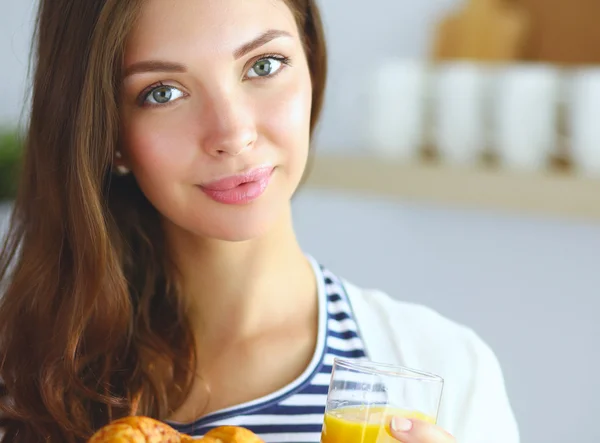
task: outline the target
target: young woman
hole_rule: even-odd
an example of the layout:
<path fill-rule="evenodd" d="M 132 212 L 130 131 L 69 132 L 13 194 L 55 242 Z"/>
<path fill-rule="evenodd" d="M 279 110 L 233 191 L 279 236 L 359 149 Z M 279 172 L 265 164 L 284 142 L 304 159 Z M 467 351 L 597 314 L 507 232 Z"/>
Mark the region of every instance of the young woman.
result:
<path fill-rule="evenodd" d="M 225 423 L 248 427 L 269 442 L 318 442 L 333 356 L 395 363 L 433 372 L 446 379 L 438 427 L 417 421 L 394 420 L 394 437 L 409 443 L 517 443 L 518 433 L 495 356 L 475 334 L 423 307 L 400 303 L 376 291 L 362 290 L 332 274 L 303 252 L 294 235 L 289 203 L 305 172 L 311 134 L 321 111 L 326 77 L 326 49 L 317 5 L 314 0 L 40 0 L 34 82 L 22 182 L 0 261 L 0 278 L 4 283 L 0 312 L 0 376 L 4 384 L 1 411 L 4 442 L 82 442 L 103 425 L 121 416 L 140 414 L 162 419 L 190 435 L 203 435 L 209 428 Z"/>

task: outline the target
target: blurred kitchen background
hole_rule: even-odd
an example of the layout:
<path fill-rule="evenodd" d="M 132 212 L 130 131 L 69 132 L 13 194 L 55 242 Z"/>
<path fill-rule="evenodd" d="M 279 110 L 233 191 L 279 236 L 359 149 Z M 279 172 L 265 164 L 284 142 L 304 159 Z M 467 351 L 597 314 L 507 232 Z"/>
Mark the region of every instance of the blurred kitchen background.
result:
<path fill-rule="evenodd" d="M 313 171 L 294 202 L 296 227 L 305 249 L 335 271 L 364 286 L 380 288 L 401 299 L 425 304 L 475 329 L 495 350 L 504 368 L 508 390 L 521 427 L 523 443 L 599 442 L 600 382 L 595 372 L 600 366 L 600 128 L 600 3 L 594 0 L 321 0 L 330 46 L 330 82 L 324 116 L 314 143 Z M 3 1 L 0 19 L 0 126 L 10 130 L 21 120 L 27 81 L 27 66 L 34 0 Z M 9 133 L 0 139 L 0 220 L 9 213 L 16 148 Z"/>

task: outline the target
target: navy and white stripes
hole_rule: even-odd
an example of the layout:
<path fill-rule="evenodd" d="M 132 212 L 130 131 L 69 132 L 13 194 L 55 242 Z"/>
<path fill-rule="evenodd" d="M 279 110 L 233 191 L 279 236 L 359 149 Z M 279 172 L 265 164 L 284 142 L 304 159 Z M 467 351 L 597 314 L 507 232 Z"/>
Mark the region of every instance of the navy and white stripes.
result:
<path fill-rule="evenodd" d="M 298 379 L 281 390 L 264 398 L 211 414 L 187 425 L 170 424 L 178 430 L 194 437 L 200 437 L 214 427 L 225 425 L 243 426 L 253 431 L 268 443 L 318 443 L 320 439 L 326 400 L 334 358 L 365 359 L 364 345 L 360 337 L 343 285 L 337 277 L 327 270 L 313 263 L 318 282 L 320 320 L 317 344 L 313 358 L 309 366 Z"/>

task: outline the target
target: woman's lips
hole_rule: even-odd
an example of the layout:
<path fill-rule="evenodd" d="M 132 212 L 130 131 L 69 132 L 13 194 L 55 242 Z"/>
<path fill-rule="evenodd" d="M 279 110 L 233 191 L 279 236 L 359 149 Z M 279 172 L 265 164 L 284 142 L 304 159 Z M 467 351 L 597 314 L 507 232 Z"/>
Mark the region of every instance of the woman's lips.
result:
<path fill-rule="evenodd" d="M 230 176 L 210 182 L 200 186 L 201 190 L 214 201 L 225 204 L 236 205 L 246 204 L 259 198 L 264 192 L 268 186 L 274 167 L 264 167 L 256 168 L 245 173 Z"/>

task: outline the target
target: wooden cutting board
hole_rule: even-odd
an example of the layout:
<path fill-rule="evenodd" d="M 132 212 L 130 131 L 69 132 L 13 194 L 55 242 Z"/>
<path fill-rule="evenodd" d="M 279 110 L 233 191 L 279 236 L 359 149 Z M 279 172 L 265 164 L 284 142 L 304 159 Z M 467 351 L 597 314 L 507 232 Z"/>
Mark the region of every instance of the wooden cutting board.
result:
<path fill-rule="evenodd" d="M 438 25 L 435 32 L 433 56 L 435 60 L 462 59 L 468 59 L 486 61 L 504 61 L 521 59 L 525 54 L 530 21 L 527 11 L 515 1 L 508 2 L 504 0 L 465 0 L 465 5 L 459 10 L 445 17 Z"/>
<path fill-rule="evenodd" d="M 600 65 L 600 0 L 518 0 L 530 11 L 533 23 L 528 45 L 527 60 L 549 62 L 567 65 Z"/>

